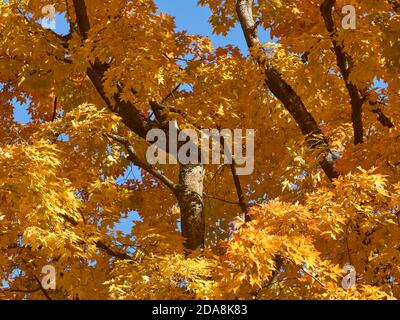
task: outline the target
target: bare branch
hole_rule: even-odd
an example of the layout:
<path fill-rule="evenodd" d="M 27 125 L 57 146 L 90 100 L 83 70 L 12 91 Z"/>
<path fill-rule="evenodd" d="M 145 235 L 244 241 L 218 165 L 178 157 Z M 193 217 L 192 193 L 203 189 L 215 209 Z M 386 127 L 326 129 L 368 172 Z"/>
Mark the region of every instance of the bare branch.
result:
<path fill-rule="evenodd" d="M 179 83 L 167 96 L 163 98 L 161 102 L 162 104 L 166 102 L 171 96 L 174 96 L 174 93 L 181 87 L 182 83 Z"/>
<path fill-rule="evenodd" d="M 33 275 L 34 278 L 37 283 L 38 283 L 39 287 L 43 294 L 46 298 L 48 300 L 53 300 L 49 295 L 46 289 L 44 289 L 39 278 L 35 275 Z"/>

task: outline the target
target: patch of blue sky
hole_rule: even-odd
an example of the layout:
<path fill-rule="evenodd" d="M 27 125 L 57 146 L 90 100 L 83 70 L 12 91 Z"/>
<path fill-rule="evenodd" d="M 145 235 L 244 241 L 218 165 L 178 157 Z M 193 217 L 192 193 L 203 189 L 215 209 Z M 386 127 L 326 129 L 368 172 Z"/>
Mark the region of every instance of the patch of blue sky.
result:
<path fill-rule="evenodd" d="M 134 165 L 131 165 L 127 167 L 123 175 L 122 175 L 116 179 L 116 184 L 118 185 L 122 185 L 128 180 L 135 180 L 141 183 L 142 182 L 142 178 L 141 171 L 138 167 Z"/>
<path fill-rule="evenodd" d="M 17 268 L 15 268 L 11 273 L 8 278 L 11 280 L 15 279 L 16 278 L 25 274 L 21 269 Z M 5 289 L 10 287 L 8 282 L 7 279 L 2 278 L 0 284 L 0 289 Z"/>
<path fill-rule="evenodd" d="M 114 225 L 114 231 L 120 231 L 125 234 L 130 234 L 131 230 L 135 223 L 135 221 L 142 221 L 141 216 L 135 211 L 130 211 L 126 217 L 120 219 L 120 221 Z M 125 169 L 124 174 L 116 179 L 116 185 L 122 185 L 129 180 L 134 180 L 140 183 L 142 182 L 142 177 L 140 169 L 136 165 L 131 165 Z"/>
<path fill-rule="evenodd" d="M 64 133 L 60 133 L 62 134 L 58 135 L 57 139 L 58 141 L 62 141 L 66 142 L 69 141 L 69 135 L 68 135 Z"/>
<path fill-rule="evenodd" d="M 12 104 L 14 109 L 14 119 L 17 123 L 22 124 L 26 124 L 33 120 L 32 119 L 28 109 L 30 104 L 30 100 L 28 98 L 25 103 L 21 103 L 15 98 L 14 97 L 11 101 Z"/>
<path fill-rule="evenodd" d="M 247 46 L 240 26 L 237 23 L 226 36 L 213 34 L 212 26 L 208 21 L 211 15 L 211 11 L 206 7 L 201 7 L 197 5 L 197 0 L 154 0 L 159 9 L 159 12 L 163 12 L 167 13 L 175 18 L 176 28 L 181 31 L 185 30 L 189 33 L 198 35 L 207 36 L 211 39 L 214 46 L 216 47 L 220 46 L 223 47 L 229 45 L 237 46 L 243 54 L 247 54 Z M 268 42 L 272 41 L 268 30 L 260 30 L 260 38 L 262 42 Z"/>
<path fill-rule="evenodd" d="M 134 226 L 136 221 L 142 221 L 142 219 L 140 215 L 135 211 L 132 211 L 128 213 L 126 217 L 120 219 L 120 221 L 114 225 L 114 231 L 119 231 L 126 235 L 131 234 L 132 227 Z"/>
<path fill-rule="evenodd" d="M 38 21 L 44 28 L 53 30 L 55 32 L 60 35 L 67 35 L 69 32 L 69 25 L 67 21 L 64 13 L 56 13 L 55 16 L 55 21 L 52 21 L 48 19 L 39 19 Z"/>

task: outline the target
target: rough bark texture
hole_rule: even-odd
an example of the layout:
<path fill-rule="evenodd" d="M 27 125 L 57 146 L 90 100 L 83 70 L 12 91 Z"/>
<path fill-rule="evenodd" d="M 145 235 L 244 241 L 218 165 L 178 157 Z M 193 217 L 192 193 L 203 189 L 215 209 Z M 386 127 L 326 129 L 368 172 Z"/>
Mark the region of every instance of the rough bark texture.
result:
<path fill-rule="evenodd" d="M 320 164 L 327 177 L 331 180 L 339 176 L 335 170 L 330 150 L 327 141 L 313 116 L 309 113 L 301 99 L 290 85 L 284 80 L 279 72 L 269 63 L 258 60 L 259 65 L 264 67 L 267 85 L 271 92 L 280 100 L 296 122 L 311 148 L 322 148 L 324 157 Z M 253 0 L 238 0 L 236 9 L 243 32 L 249 49 L 256 48 L 260 43 L 256 25 L 253 17 L 252 10 Z"/>
<path fill-rule="evenodd" d="M 185 249 L 193 250 L 204 247 L 205 224 L 205 220 L 203 206 L 203 184 L 205 173 L 204 165 L 195 165 L 189 164 L 180 166 L 180 181 L 181 189 L 177 191 L 177 195 L 181 211 L 182 221 L 181 220 L 182 234 L 185 239 Z"/>

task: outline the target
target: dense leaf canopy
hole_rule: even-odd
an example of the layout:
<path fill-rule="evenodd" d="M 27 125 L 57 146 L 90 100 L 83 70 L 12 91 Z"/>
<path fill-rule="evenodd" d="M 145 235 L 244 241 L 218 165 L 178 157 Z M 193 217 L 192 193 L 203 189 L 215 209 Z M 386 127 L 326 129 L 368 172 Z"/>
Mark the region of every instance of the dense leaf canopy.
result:
<path fill-rule="evenodd" d="M 224 35 L 236 25 L 241 27 L 249 49 L 245 54 L 234 45 L 214 48 L 209 38 L 176 30 L 173 17 L 159 11 L 152 0 L 8 0 L 0 5 L 0 299 L 400 299 L 400 1 L 393 0 L 200 0 L 199 5 L 210 7 L 213 32 Z M 255 129 L 254 171 L 249 175 L 237 176 L 235 163 L 215 165 L 160 164 L 153 166 L 146 162 L 147 134 L 154 127 L 165 131 L 174 119 L 180 129 Z M 57 12 L 64 14 L 70 28 L 68 35 L 60 35 L 40 25 L 45 5 L 53 5 Z M 56 271 L 56 290 L 46 289 L 41 282 L 44 265 L 53 265 Z M 342 287 L 342 266 L 351 264 L 357 272 L 356 285 L 349 289 Z M 356 29 L 342 28 L 342 8 L 351 4 L 356 10 Z M 13 116 L 17 103 L 28 103 L 32 120 L 25 124 L 18 123 Z M 139 216 L 129 233 L 118 231 L 117 224 L 134 212 Z M 266 42 L 257 34 L 260 29 L 269 30 L 274 42 Z"/>

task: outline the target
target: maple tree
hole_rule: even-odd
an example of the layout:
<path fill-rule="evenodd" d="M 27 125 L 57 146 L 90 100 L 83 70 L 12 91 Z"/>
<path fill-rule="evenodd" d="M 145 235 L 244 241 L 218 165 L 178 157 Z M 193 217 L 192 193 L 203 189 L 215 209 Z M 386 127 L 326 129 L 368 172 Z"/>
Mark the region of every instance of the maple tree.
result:
<path fill-rule="evenodd" d="M 208 38 L 176 30 L 173 17 L 159 11 L 152 0 L 10 0 L 0 3 L 0 259 L 0 299 L 396 299 L 400 297 L 400 133 L 398 127 L 400 120 L 400 1 L 393 0 L 200 0 L 199 5 L 210 7 L 213 31 L 224 36 L 238 23 L 249 50 L 243 54 L 235 45 L 215 49 Z M 147 135 L 151 129 L 168 130 L 168 122 L 176 120 L 179 129 L 229 128 L 255 129 L 254 172 L 239 177 L 236 164 L 149 164 L 146 159 Z M 57 12 L 64 14 L 70 28 L 68 35 L 61 35 L 39 24 L 45 5 L 53 5 Z M 50 264 L 57 270 L 56 290 L 47 290 L 41 283 L 41 269 Z M 357 26 L 355 30 L 341 28 L 344 5 L 352 5 L 357 11 Z M 29 103 L 30 122 L 22 125 L 15 120 L 13 102 Z M 349 289 L 342 288 L 342 266 L 351 264 L 357 272 L 356 285 Z M 115 230 L 117 223 L 135 211 L 139 217 L 128 234 Z M 260 29 L 268 30 L 275 42 L 263 42 L 258 33 Z M 133 165 L 140 170 L 140 178 L 127 174 Z"/>

